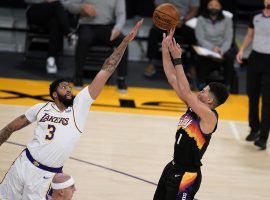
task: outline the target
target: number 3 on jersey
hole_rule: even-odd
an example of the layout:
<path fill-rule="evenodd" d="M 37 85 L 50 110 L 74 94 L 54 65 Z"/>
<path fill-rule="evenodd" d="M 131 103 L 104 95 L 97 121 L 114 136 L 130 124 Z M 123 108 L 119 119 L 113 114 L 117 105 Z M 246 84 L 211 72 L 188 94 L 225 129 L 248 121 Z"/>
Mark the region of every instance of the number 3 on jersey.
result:
<path fill-rule="evenodd" d="M 54 125 L 50 125 L 49 123 L 48 128 L 49 131 L 45 138 L 47 140 L 52 140 L 54 136 L 55 131 L 56 129 Z"/>

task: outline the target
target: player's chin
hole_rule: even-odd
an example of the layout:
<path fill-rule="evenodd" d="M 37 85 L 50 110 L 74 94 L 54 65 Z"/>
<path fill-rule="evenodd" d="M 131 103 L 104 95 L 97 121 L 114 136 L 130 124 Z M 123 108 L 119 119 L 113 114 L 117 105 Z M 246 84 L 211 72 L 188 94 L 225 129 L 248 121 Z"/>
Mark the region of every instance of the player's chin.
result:
<path fill-rule="evenodd" d="M 67 94 L 69 95 L 65 95 L 65 99 L 70 100 L 74 97 L 73 96 L 72 94 Z"/>

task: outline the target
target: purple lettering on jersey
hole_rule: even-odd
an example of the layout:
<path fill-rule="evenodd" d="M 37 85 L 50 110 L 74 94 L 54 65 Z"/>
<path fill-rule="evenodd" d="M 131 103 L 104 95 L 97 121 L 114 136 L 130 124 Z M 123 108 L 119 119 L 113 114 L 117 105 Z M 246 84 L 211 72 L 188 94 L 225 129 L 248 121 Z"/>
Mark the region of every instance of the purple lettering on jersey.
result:
<path fill-rule="evenodd" d="M 68 125 L 69 118 L 65 118 L 59 117 L 50 116 L 49 114 L 45 113 L 43 117 L 38 121 L 40 122 L 44 122 L 49 121 L 55 123 L 63 123 L 61 124 L 65 126 Z"/>

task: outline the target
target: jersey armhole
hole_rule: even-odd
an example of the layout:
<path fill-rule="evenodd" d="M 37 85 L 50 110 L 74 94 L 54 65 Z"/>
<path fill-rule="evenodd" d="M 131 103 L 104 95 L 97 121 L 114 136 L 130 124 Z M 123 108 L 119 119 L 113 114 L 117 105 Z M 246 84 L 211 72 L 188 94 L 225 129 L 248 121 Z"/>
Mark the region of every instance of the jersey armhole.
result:
<path fill-rule="evenodd" d="M 74 111 L 74 107 L 72 105 L 72 110 L 74 122 L 75 126 L 80 133 L 82 133 L 82 132 L 79 128 L 76 122 Z"/>
<path fill-rule="evenodd" d="M 46 104 L 39 109 L 36 115 L 36 119 L 41 110 L 47 106 L 50 102 L 47 102 Z"/>

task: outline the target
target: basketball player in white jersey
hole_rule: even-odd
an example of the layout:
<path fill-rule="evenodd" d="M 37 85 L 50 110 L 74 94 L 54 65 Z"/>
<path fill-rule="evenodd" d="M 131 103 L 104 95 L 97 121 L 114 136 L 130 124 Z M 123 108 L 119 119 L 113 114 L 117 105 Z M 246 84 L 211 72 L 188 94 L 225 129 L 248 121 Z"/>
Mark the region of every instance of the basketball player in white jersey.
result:
<path fill-rule="evenodd" d="M 50 92 L 53 102 L 43 103 L 37 104 L 28 109 L 25 114 L 17 118 L 0 131 L 0 145 L 7 140 L 12 133 L 36 121 L 37 125 L 34 132 L 34 139 L 28 144 L 26 148 L 15 161 L 3 179 L 0 186 L 0 199 L 17 200 L 41 200 L 45 199 L 46 194 L 53 176 L 57 173 L 61 173 L 64 162 L 68 159 L 83 131 L 90 106 L 100 93 L 106 82 L 115 70 L 122 57 L 129 42 L 133 40 L 142 24 L 144 20 L 140 20 L 135 26 L 128 35 L 124 38 L 122 42 L 104 63 L 100 71 L 93 80 L 91 84 L 86 87 L 74 98 L 69 81 L 63 80 L 55 80 L 50 86 Z"/>

